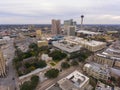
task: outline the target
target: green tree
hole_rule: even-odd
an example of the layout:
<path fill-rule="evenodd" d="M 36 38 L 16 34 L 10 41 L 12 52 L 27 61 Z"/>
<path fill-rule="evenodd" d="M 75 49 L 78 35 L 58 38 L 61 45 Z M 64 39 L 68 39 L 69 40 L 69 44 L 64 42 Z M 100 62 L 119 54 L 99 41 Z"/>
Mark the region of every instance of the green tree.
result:
<path fill-rule="evenodd" d="M 46 77 L 51 78 L 56 78 L 59 74 L 59 70 L 57 69 L 51 69 L 49 70 L 45 73 L 45 75 Z"/>
<path fill-rule="evenodd" d="M 48 55 L 53 58 L 54 61 L 57 61 L 55 60 L 59 61 L 63 59 L 67 56 L 66 54 L 61 52 L 62 51 L 56 50 L 54 51 Z"/>
<path fill-rule="evenodd" d="M 120 77 L 117 79 L 117 83 L 120 88 Z"/>
<path fill-rule="evenodd" d="M 27 81 L 23 83 L 20 87 L 20 90 L 35 90 L 35 89 L 39 82 L 39 76 L 33 75 L 35 76 L 32 76 L 30 81 Z"/>
<path fill-rule="evenodd" d="M 39 51 L 49 51 L 49 47 L 47 46 L 41 46 L 40 48 L 39 46 Z"/>
<path fill-rule="evenodd" d="M 36 69 L 34 66 L 29 67 L 28 69 L 30 72 Z"/>
<path fill-rule="evenodd" d="M 26 69 L 27 68 L 31 67 L 31 64 L 27 62 L 25 64 Z"/>
<path fill-rule="evenodd" d="M 31 57 L 32 57 L 32 55 L 31 51 L 28 51 L 22 54 L 24 55 L 22 56 L 24 60 L 25 59 Z"/>
<path fill-rule="evenodd" d="M 71 66 L 66 62 L 62 62 L 61 65 L 62 68 L 65 69 L 69 68 Z"/>
<path fill-rule="evenodd" d="M 23 60 L 22 56 L 23 58 L 23 53 L 18 47 L 15 52 L 16 56 L 18 57 L 19 61 L 22 61 Z"/>
<path fill-rule="evenodd" d="M 24 82 L 20 87 L 20 90 L 33 90 L 31 86 L 31 82 L 29 81 Z"/>
<path fill-rule="evenodd" d="M 77 61 L 73 60 L 72 59 L 71 65 L 74 66 L 78 66 L 79 64 Z"/>
<path fill-rule="evenodd" d="M 36 61 L 35 66 L 37 68 L 43 68 L 47 66 L 46 62 L 42 60 L 41 60 L 37 62 Z"/>
<path fill-rule="evenodd" d="M 39 82 L 39 76 L 34 75 L 34 76 L 31 77 L 31 85 L 33 89 L 34 90 L 38 84 Z"/>
<path fill-rule="evenodd" d="M 96 84 L 97 84 L 97 80 L 91 77 L 90 78 L 90 83 L 89 81 L 90 85 L 92 85 L 94 90 L 95 90 Z"/>
<path fill-rule="evenodd" d="M 21 62 L 17 62 L 16 64 L 15 62 L 15 68 L 18 70 L 22 65 L 22 63 Z"/>
<path fill-rule="evenodd" d="M 36 43 L 33 43 L 29 45 L 29 48 L 32 49 L 37 49 L 38 47 Z"/>

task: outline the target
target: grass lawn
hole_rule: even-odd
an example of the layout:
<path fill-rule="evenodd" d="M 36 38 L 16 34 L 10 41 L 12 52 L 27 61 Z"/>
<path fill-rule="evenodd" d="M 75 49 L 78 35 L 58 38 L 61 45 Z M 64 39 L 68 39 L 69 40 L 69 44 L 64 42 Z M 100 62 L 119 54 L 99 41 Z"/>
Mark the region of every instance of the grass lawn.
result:
<path fill-rule="evenodd" d="M 52 60 L 56 63 L 58 63 L 62 60 Z"/>
<path fill-rule="evenodd" d="M 53 62 L 51 62 L 49 63 L 53 66 L 57 65 Z"/>

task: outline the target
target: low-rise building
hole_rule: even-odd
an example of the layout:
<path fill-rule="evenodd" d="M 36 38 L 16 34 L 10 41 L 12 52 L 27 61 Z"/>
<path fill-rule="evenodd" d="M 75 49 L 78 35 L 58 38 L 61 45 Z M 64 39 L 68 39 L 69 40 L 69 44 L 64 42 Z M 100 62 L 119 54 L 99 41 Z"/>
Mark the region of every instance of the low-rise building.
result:
<path fill-rule="evenodd" d="M 6 68 L 6 62 L 4 58 L 2 50 L 0 48 L 0 77 L 5 77 L 7 75 Z"/>
<path fill-rule="evenodd" d="M 105 66 L 102 66 L 98 64 L 93 63 L 89 64 L 88 63 L 84 65 L 83 70 L 89 75 L 97 79 L 108 80 L 109 76 L 110 78 L 110 73 L 109 69 Z"/>
<path fill-rule="evenodd" d="M 51 67 L 48 66 L 44 68 L 39 68 L 25 75 L 19 77 L 18 80 L 18 85 L 21 86 L 25 81 L 29 81 L 33 75 L 38 75 L 40 78 L 41 74 L 42 73 L 43 73 Z"/>
<path fill-rule="evenodd" d="M 38 43 L 37 41 L 38 47 L 47 46 L 48 46 L 48 41 L 44 41 L 46 40 L 42 41 L 38 41 Z"/>
<path fill-rule="evenodd" d="M 86 76 L 82 74 L 78 71 L 77 70 L 75 71 L 66 77 L 62 79 L 57 82 L 59 89 L 57 90 L 91 90 L 91 88 L 87 88 L 89 85 L 89 78 Z M 45 90 L 55 90 L 50 88 L 52 88 L 52 87 L 49 88 Z"/>
<path fill-rule="evenodd" d="M 79 52 L 81 47 L 80 45 L 73 44 L 73 43 L 62 40 L 60 41 L 55 41 L 52 43 L 54 47 L 59 49 L 70 54 L 72 53 Z"/>
<path fill-rule="evenodd" d="M 69 75 L 65 78 L 62 79 L 58 81 L 59 86 L 63 89 L 61 90 L 68 90 L 72 89 L 73 90 L 85 90 L 85 89 L 89 84 L 89 78 L 86 76 L 77 71 L 75 71 Z"/>
<path fill-rule="evenodd" d="M 85 30 L 80 30 L 78 31 L 77 32 L 77 36 L 83 36 L 83 35 L 88 37 L 89 36 L 94 36 L 101 35 L 101 33 L 100 32 L 96 32 Z"/>
<path fill-rule="evenodd" d="M 0 45 L 3 45 L 7 43 L 7 41 L 2 39 L 0 39 Z"/>
<path fill-rule="evenodd" d="M 118 41 L 114 43 L 108 48 L 103 52 L 102 53 L 98 53 L 94 56 L 94 60 L 93 61 L 97 63 L 104 64 L 106 64 L 111 67 L 115 67 L 120 68 L 120 42 Z"/>
<path fill-rule="evenodd" d="M 104 84 L 100 82 L 98 82 L 96 87 L 95 90 L 116 90 L 114 88 L 108 85 Z"/>
<path fill-rule="evenodd" d="M 111 58 L 106 56 L 107 55 L 101 54 L 96 54 L 94 57 L 93 61 L 100 64 L 107 65 L 111 67 L 113 67 L 115 61 L 113 61 L 115 60 Z"/>
<path fill-rule="evenodd" d="M 48 54 L 42 54 L 41 56 L 41 60 L 49 61 L 52 60 L 52 57 L 49 57 Z"/>
<path fill-rule="evenodd" d="M 69 36 L 70 37 L 65 37 L 65 39 L 68 43 L 69 42 L 80 45 L 85 48 L 93 52 L 95 52 L 102 49 L 106 47 L 106 43 L 104 42 L 97 41 L 93 40 L 89 40 L 77 37 Z"/>

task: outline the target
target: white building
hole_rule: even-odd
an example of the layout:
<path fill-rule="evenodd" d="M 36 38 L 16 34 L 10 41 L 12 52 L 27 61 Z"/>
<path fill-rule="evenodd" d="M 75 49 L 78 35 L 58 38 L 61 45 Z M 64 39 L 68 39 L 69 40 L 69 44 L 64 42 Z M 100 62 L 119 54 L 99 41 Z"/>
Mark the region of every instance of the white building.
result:
<path fill-rule="evenodd" d="M 113 90 L 113 88 L 111 86 L 104 84 L 100 82 L 96 83 L 99 85 L 97 85 L 95 90 Z"/>
<path fill-rule="evenodd" d="M 49 57 L 48 54 L 42 54 L 41 56 L 41 60 L 49 61 L 52 60 L 52 57 Z"/>
<path fill-rule="evenodd" d="M 54 47 L 55 47 L 61 50 L 70 54 L 76 52 L 80 51 L 81 46 L 79 45 L 73 44 L 73 43 L 62 40 L 60 41 L 55 41 L 52 43 Z"/>
<path fill-rule="evenodd" d="M 94 62 L 102 64 L 106 64 L 111 67 L 115 67 L 120 68 L 120 41 L 116 41 L 118 42 L 113 43 L 110 47 L 105 50 L 104 52 L 96 54 L 94 57 Z"/>
<path fill-rule="evenodd" d="M 91 51 L 95 52 L 102 49 L 106 47 L 106 43 L 104 42 L 97 41 L 93 40 L 87 40 L 82 38 L 70 36 L 71 37 L 65 37 L 65 40 L 68 42 L 80 45 L 85 48 Z"/>
<path fill-rule="evenodd" d="M 84 30 L 79 30 L 78 32 L 77 30 L 77 35 L 79 36 L 83 35 L 90 36 L 102 35 L 101 34 L 100 32 L 95 32 Z"/>
<path fill-rule="evenodd" d="M 99 64 L 94 64 L 96 63 L 88 64 L 88 63 L 84 65 L 83 70 L 89 75 L 97 79 L 99 79 L 108 80 L 108 79 L 110 76 L 110 72 L 108 68 L 106 67 L 108 66 L 103 66 Z"/>
<path fill-rule="evenodd" d="M 86 76 L 82 74 L 78 71 L 75 71 L 66 77 L 58 81 L 59 87 L 63 90 L 85 90 L 86 89 L 87 90 L 87 86 L 89 85 L 89 78 Z M 90 89 L 89 88 L 89 90 L 90 90 Z"/>

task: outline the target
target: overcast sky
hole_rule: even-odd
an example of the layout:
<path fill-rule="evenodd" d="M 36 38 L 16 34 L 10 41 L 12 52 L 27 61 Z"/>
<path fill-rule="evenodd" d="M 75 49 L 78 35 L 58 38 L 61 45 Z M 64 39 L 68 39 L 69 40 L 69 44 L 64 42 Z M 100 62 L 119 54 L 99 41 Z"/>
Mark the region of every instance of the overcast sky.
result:
<path fill-rule="evenodd" d="M 1 0 L 0 3 L 0 24 L 47 24 L 51 23 L 51 19 L 60 19 L 63 23 L 63 20 L 71 19 L 71 18 L 77 21 L 77 23 L 80 23 L 80 16 L 83 14 L 85 16 L 84 21 L 85 24 L 120 24 L 120 0 Z"/>

